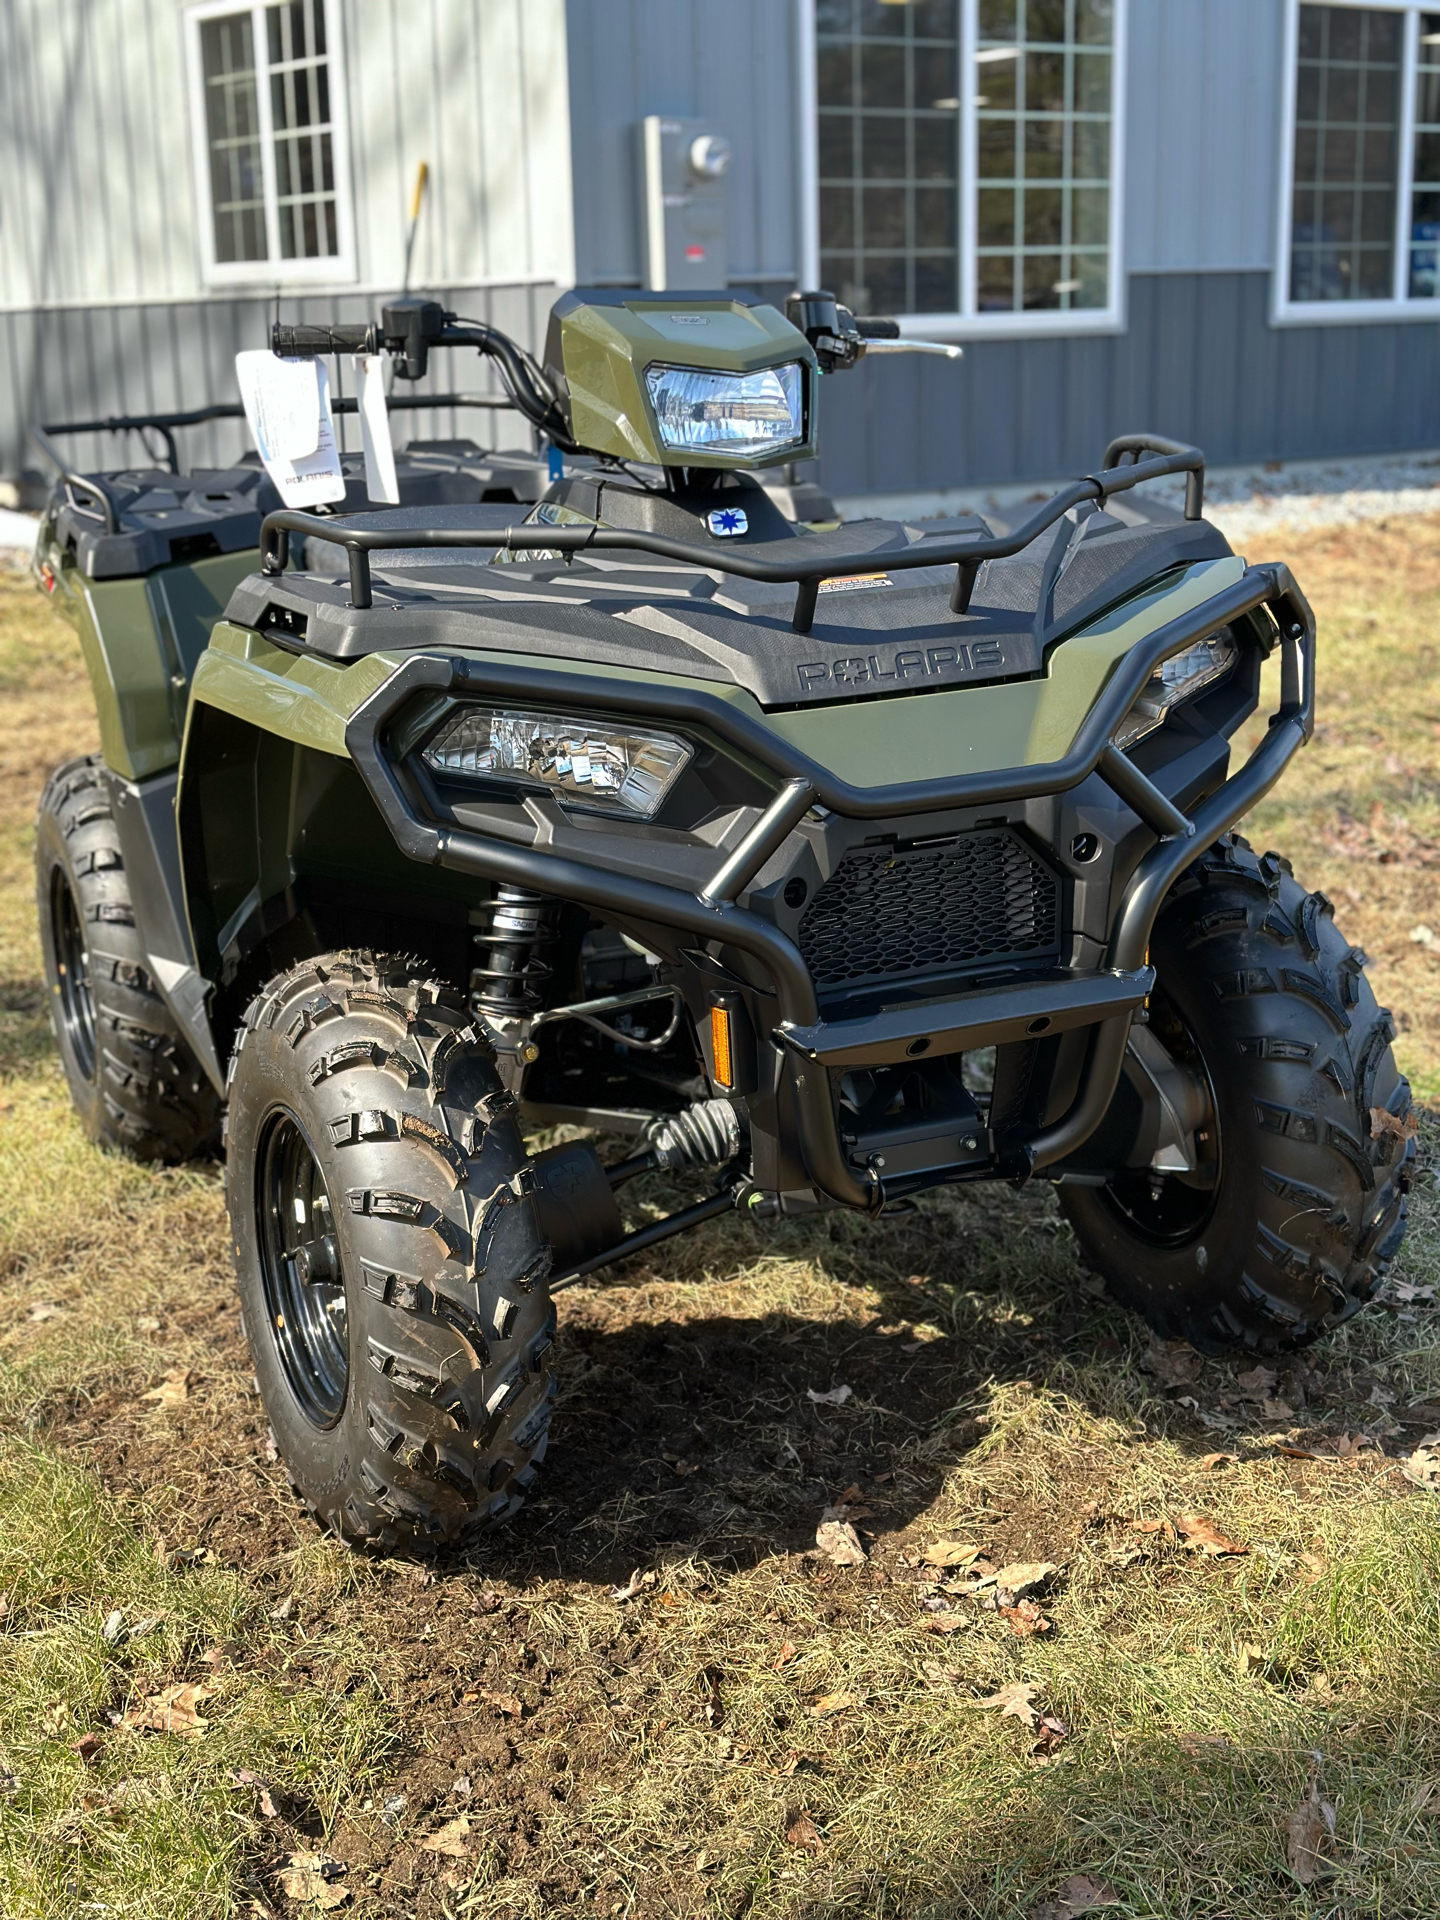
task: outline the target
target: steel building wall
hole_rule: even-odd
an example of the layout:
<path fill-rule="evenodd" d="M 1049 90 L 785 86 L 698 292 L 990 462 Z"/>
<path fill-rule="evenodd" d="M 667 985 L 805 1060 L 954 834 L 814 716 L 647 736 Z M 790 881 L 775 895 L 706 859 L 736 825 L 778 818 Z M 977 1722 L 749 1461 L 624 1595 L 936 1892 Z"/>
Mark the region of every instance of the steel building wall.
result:
<path fill-rule="evenodd" d="M 794 285 L 800 269 L 798 186 L 802 131 L 796 119 L 797 11 L 792 0 L 570 0 L 567 9 L 574 169 L 575 263 L 579 284 L 638 284 L 641 272 L 636 126 L 648 114 L 713 120 L 732 142 L 736 152 L 729 177 L 729 248 L 732 279 L 748 284 Z"/>
<path fill-rule="evenodd" d="M 1269 273 L 1136 274 L 1130 279 L 1128 329 L 1117 336 L 969 342 L 961 366 L 919 359 L 875 361 L 825 381 L 822 402 L 820 473 L 836 494 L 902 492 L 1056 476 L 1093 469 L 1110 437 L 1144 429 L 1201 444 L 1212 464 L 1440 447 L 1440 368 L 1435 325 L 1408 322 L 1274 329 L 1268 323 Z"/>
<path fill-rule="evenodd" d="M 7 0 L 0 8 L 0 431 L 0 475 L 20 471 L 25 428 L 35 420 L 190 407 L 234 397 L 233 352 L 264 343 L 274 292 L 206 289 L 201 276 L 182 10 L 178 0 Z M 286 318 L 368 317 L 401 280 L 408 204 L 418 161 L 429 162 L 430 186 L 416 251 L 414 281 L 537 342 L 556 289 L 573 278 L 564 0 L 341 0 L 358 273 L 352 285 L 281 297 Z M 73 447 L 78 461 L 113 465 L 139 448 L 114 440 Z M 244 442 L 230 433 L 193 437 L 187 448 L 198 460 L 229 456 Z M 436 366 L 442 385 L 482 385 L 474 361 L 442 356 Z M 416 415 L 414 432 L 452 432 L 451 419 Z M 494 416 L 470 414 L 463 430 L 486 442 Z"/>
<path fill-rule="evenodd" d="M 1274 250 L 1277 211 L 1279 122 L 1283 75 L 1283 0 L 1130 0 L 1127 91 L 1126 266 L 1132 272 L 1268 269 Z"/>

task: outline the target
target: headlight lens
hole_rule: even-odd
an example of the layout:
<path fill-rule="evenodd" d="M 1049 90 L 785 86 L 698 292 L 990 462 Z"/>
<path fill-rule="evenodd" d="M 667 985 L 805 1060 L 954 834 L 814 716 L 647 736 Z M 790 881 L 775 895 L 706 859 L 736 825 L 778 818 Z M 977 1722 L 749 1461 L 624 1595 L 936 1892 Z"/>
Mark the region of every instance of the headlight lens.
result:
<path fill-rule="evenodd" d="M 1118 748 L 1127 748 L 1157 729 L 1173 708 L 1226 676 L 1238 658 L 1238 648 L 1228 630 L 1221 630 L 1164 661 L 1154 673 L 1112 739 Z"/>
<path fill-rule="evenodd" d="M 803 438 L 802 368 L 798 361 L 744 375 L 667 366 L 647 367 L 646 384 L 663 447 L 676 453 L 722 451 L 760 456 L 798 442 Z"/>
<path fill-rule="evenodd" d="M 422 759 L 436 772 L 463 777 L 467 775 L 546 788 L 572 808 L 652 819 L 694 753 L 691 746 L 679 738 L 576 715 L 467 706 L 455 712 L 423 750 Z"/>

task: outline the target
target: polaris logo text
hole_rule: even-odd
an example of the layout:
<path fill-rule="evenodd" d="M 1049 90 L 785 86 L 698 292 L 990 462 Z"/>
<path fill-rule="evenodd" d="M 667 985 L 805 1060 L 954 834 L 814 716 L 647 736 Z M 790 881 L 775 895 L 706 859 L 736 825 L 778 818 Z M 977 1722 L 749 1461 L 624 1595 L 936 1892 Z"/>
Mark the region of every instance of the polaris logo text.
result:
<path fill-rule="evenodd" d="M 961 674 L 992 672 L 1005 664 L 999 640 L 989 639 L 955 646 L 903 649 L 893 654 L 893 664 L 887 671 L 878 655 L 842 657 L 829 662 L 804 663 L 796 666 L 801 690 L 808 692 L 825 683 L 840 686 L 900 682 L 913 678 L 938 676 L 953 672 Z"/>

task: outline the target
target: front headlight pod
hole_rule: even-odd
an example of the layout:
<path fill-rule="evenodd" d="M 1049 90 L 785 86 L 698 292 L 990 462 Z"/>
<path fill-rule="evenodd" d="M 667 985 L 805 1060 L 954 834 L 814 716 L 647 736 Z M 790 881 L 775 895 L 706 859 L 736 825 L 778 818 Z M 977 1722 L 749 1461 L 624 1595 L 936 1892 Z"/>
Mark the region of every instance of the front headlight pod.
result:
<path fill-rule="evenodd" d="M 740 455 L 763 455 L 800 442 L 804 434 L 802 365 L 797 361 L 743 375 L 661 365 L 648 366 L 644 378 L 663 448 L 678 454 L 724 451 Z"/>
<path fill-rule="evenodd" d="M 1115 746 L 1123 750 L 1139 741 L 1162 725 L 1170 710 L 1227 676 L 1239 658 L 1239 650 L 1228 629 L 1222 629 L 1161 663 L 1112 738 Z"/>
<path fill-rule="evenodd" d="M 438 773 L 534 786 L 552 791 L 568 808 L 651 819 L 694 754 L 684 739 L 584 716 L 466 705 L 452 714 L 421 753 L 425 764 Z"/>

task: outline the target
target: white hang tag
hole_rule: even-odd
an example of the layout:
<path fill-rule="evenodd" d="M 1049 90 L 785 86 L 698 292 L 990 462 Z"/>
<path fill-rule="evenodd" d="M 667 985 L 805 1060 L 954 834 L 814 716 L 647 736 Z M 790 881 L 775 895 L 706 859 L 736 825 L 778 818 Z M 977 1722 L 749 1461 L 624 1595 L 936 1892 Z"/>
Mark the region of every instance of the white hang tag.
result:
<path fill-rule="evenodd" d="M 372 502 L 398 504 L 400 497 L 383 380 L 384 357 L 380 355 L 354 355 L 350 360 L 356 376 L 357 408 L 361 426 L 368 499 Z"/>
<path fill-rule="evenodd" d="M 346 491 L 335 434 L 325 364 L 318 358 L 281 358 L 263 349 L 236 354 L 236 371 L 246 416 L 262 460 L 287 507 L 298 509 L 344 499 Z"/>

